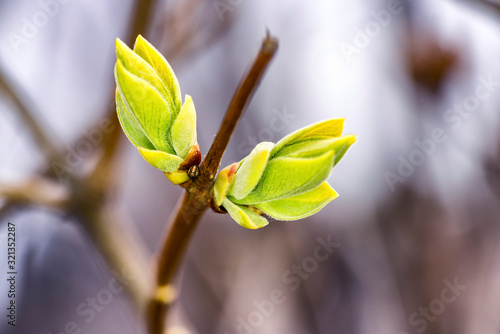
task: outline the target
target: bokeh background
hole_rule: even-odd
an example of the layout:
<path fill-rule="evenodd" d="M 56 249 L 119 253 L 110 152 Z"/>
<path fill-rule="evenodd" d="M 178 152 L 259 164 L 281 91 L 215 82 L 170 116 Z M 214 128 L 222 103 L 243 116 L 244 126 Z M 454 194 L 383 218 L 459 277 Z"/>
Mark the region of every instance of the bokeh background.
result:
<path fill-rule="evenodd" d="M 255 55 L 267 28 L 280 40 L 279 50 L 236 130 L 223 159 L 223 166 L 243 158 L 258 141 L 277 141 L 287 133 L 322 119 L 346 117 L 345 132 L 358 135 L 358 140 L 328 179 L 341 196 L 315 216 L 296 222 L 273 222 L 264 229 L 252 231 L 241 228 L 227 216 L 206 212 L 191 242 L 179 280 L 181 287 L 170 322 L 172 334 L 294 333 L 405 334 L 411 333 L 500 334 L 500 2 L 484 0 L 351 1 L 152 0 L 150 11 L 137 10 L 151 1 L 35 0 L 4 1 L 0 1 L 0 268 L 0 333 L 146 333 L 143 315 L 137 311 L 137 296 L 148 284 L 141 277 L 154 266 L 154 257 L 182 189 L 171 185 L 161 173 L 147 164 L 113 124 L 114 39 L 131 40 L 132 22 L 139 22 L 141 32 L 166 55 L 178 76 L 182 93 L 193 96 L 198 116 L 198 142 L 206 154 L 236 86 Z M 17 327 L 8 326 L 5 314 L 8 301 L 6 233 L 8 221 L 17 224 Z M 42 129 L 48 140 L 33 133 L 33 128 Z M 123 270 L 129 270 L 133 278 L 124 278 Z M 268 302 L 278 293 L 280 303 Z M 118 280 L 133 292 L 121 290 Z M 51 141 L 59 158 L 46 143 Z M 320 248 L 329 242 L 334 248 Z"/>

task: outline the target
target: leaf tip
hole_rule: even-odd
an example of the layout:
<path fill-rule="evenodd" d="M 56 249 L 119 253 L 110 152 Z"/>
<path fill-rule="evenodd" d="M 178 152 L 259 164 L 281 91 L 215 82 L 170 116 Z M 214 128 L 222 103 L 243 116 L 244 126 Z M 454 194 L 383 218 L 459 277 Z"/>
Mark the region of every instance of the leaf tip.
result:
<path fill-rule="evenodd" d="M 354 144 L 357 140 L 358 139 L 356 135 L 351 134 L 349 135 L 344 136 L 346 137 L 346 142 L 349 146 L 350 145 Z"/>
<path fill-rule="evenodd" d="M 115 46 L 118 58 L 120 58 L 120 56 L 128 51 L 132 51 L 130 49 L 121 39 L 117 38 L 116 38 L 115 42 Z"/>

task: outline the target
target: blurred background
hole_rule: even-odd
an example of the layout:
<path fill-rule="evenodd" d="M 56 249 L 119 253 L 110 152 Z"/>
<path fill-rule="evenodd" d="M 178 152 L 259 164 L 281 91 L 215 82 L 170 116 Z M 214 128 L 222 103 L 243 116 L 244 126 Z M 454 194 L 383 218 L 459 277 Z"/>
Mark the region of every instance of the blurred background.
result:
<path fill-rule="evenodd" d="M 138 310 L 142 295 L 150 286 L 148 271 L 154 268 L 154 256 L 182 190 L 169 183 L 162 173 L 148 165 L 121 133 L 114 116 L 114 41 L 118 36 L 130 45 L 139 31 L 165 54 L 179 79 L 182 93 L 193 96 L 198 116 L 198 141 L 205 155 L 237 85 L 258 50 L 267 28 L 280 40 L 279 50 L 236 130 L 223 159 L 223 167 L 246 156 L 258 141 L 275 141 L 303 126 L 329 118 L 346 117 L 345 133 L 358 134 L 358 140 L 328 180 L 341 196 L 313 217 L 294 222 L 273 222 L 264 229 L 252 231 L 239 227 L 229 216 L 206 212 L 190 244 L 179 279 L 181 289 L 171 317 L 171 334 L 295 333 L 406 334 L 410 333 L 499 334 L 500 326 L 500 2 L 484 0 L 280 1 L 214 0 L 100 1 L 86 0 L 4 0 L 0 2 L 0 279 L 0 333 L 145 333 L 144 317 Z M 16 225 L 16 327 L 8 325 L 7 237 L 8 221 Z"/>

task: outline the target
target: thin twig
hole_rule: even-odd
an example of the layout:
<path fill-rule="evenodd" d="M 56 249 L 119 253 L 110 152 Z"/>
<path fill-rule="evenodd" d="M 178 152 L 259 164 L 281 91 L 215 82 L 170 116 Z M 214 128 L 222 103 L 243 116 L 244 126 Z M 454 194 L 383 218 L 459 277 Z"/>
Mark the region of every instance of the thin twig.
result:
<path fill-rule="evenodd" d="M 237 123 L 275 52 L 277 48 L 277 41 L 268 34 L 264 40 L 261 48 L 251 68 L 247 73 L 235 93 L 209 152 L 200 166 L 200 175 L 189 184 L 171 221 L 159 256 L 157 272 L 157 286 L 149 304 L 148 313 L 148 321 L 150 334 L 159 334 L 163 333 L 171 304 L 176 298 L 179 289 L 173 284 L 187 246 L 200 218 L 211 202 L 211 195 L 213 180 L 219 168 L 222 156 Z"/>
<path fill-rule="evenodd" d="M 277 40 L 273 38 L 268 34 L 264 40 L 261 49 L 250 70 L 246 75 L 244 79 L 240 84 L 235 93 L 225 115 L 218 132 L 205 158 L 200 167 L 200 171 L 206 170 L 210 178 L 214 178 L 220 166 L 220 161 L 239 118 L 252 95 L 259 83 L 261 78 L 277 49 L 278 45 Z"/>

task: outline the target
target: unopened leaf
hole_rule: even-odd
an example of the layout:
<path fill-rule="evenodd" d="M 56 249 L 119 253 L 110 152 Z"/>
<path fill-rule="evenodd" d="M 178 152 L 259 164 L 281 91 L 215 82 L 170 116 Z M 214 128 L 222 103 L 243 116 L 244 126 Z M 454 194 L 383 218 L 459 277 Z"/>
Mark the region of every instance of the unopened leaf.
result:
<path fill-rule="evenodd" d="M 354 135 L 347 135 L 343 137 L 338 139 L 335 143 L 333 147 L 333 148 L 335 152 L 335 159 L 334 164 L 336 165 L 342 158 L 352 144 L 356 142 L 356 136 Z"/>
<path fill-rule="evenodd" d="M 323 182 L 321 185 L 307 192 L 283 199 L 267 202 L 260 203 L 255 205 L 256 207 L 275 219 L 291 221 L 307 217 L 316 213 L 320 210 L 327 204 L 338 196 L 338 195 L 327 182 Z"/>
<path fill-rule="evenodd" d="M 173 184 L 178 185 L 176 184 L 181 184 L 190 180 L 190 179 L 186 171 L 178 171 L 174 172 L 166 172 L 165 175 Z"/>
<path fill-rule="evenodd" d="M 116 78 L 118 85 L 118 89 L 126 109 L 131 111 L 135 119 L 144 131 L 144 133 L 157 150 L 170 153 L 174 153 L 167 140 L 167 135 L 170 125 L 170 115 L 168 103 L 150 83 L 128 71 L 123 65 L 119 59 L 115 68 Z"/>
<path fill-rule="evenodd" d="M 240 165 L 236 173 L 234 182 L 229 194 L 237 199 L 241 199 L 248 195 L 253 190 L 260 180 L 268 161 L 269 155 L 275 143 L 267 142 L 261 142 L 252 151 L 243 161 Z"/>
<path fill-rule="evenodd" d="M 278 157 L 288 157 L 309 158 L 316 157 L 326 153 L 326 152 L 331 151 L 335 141 L 339 138 L 330 138 L 332 139 L 312 140 L 307 140 L 299 141 L 293 144 L 288 145 L 281 150 Z"/>
<path fill-rule="evenodd" d="M 117 86 L 116 97 L 117 112 L 122 128 L 132 143 L 138 148 L 141 155 L 153 166 L 165 172 L 166 176 L 176 185 L 190 180 L 187 171 L 191 166 L 200 164 L 201 156 L 196 140 L 196 115 L 192 99 L 188 95 L 182 107 L 180 89 L 176 76 L 166 59 L 149 42 L 139 35 L 133 50 L 117 38 L 116 43 L 117 62 L 115 68 L 115 78 Z"/>
<path fill-rule="evenodd" d="M 298 130 L 288 135 L 282 139 L 276 144 L 271 153 L 271 159 L 280 154 L 281 150 L 288 145 L 296 143 L 299 141 L 317 139 L 328 139 L 337 137 L 341 136 L 343 128 L 344 119 L 333 119 L 325 121 L 319 122 Z"/>
<path fill-rule="evenodd" d="M 318 140 L 312 140 L 298 141 L 297 143 L 286 146 L 279 152 L 279 157 L 296 157 L 309 158 L 318 156 L 330 151 L 335 151 L 336 158 L 335 159 L 335 164 L 338 163 L 349 147 L 356 141 L 356 137 L 352 135 L 347 135 L 347 136 Z"/>
<path fill-rule="evenodd" d="M 174 115 L 177 115 L 181 107 L 181 96 L 179 84 L 174 72 L 168 62 L 156 48 L 140 35 L 139 35 L 136 40 L 134 51 L 137 54 L 149 64 L 155 70 L 162 81 L 170 98 L 174 105 Z"/>
<path fill-rule="evenodd" d="M 253 204 L 280 199 L 306 192 L 316 187 L 326 180 L 330 174 L 332 168 L 335 155 L 335 151 L 331 151 L 314 158 L 296 158 L 286 157 L 273 159 L 269 161 L 260 181 L 253 191 L 247 196 L 239 201 L 231 196 L 231 200 L 238 204 Z"/>
<path fill-rule="evenodd" d="M 229 199 L 225 198 L 222 204 L 223 206 L 233 219 L 240 225 L 246 228 L 251 229 L 256 229 L 261 228 L 269 224 L 268 223 L 267 219 L 247 208 L 243 206 L 232 203 Z"/>
<path fill-rule="evenodd" d="M 129 72 L 147 82 L 158 91 L 162 98 L 168 102 L 169 115 L 174 113 L 175 105 L 171 98 L 171 95 L 163 81 L 156 70 L 145 60 L 131 49 L 123 42 L 117 38 L 116 43 L 117 62 L 121 63 L 124 68 Z"/>
<path fill-rule="evenodd" d="M 183 159 L 175 155 L 166 153 L 161 151 L 154 150 L 150 150 L 139 146 L 138 150 L 145 160 L 153 166 L 165 172 L 173 172 L 177 171 L 180 165 L 183 161 Z"/>
<path fill-rule="evenodd" d="M 179 114 L 172 127 L 172 139 L 175 151 L 179 156 L 185 158 L 189 152 L 191 148 L 196 142 L 196 113 L 193 101 L 190 95 L 186 95 L 184 104 L 183 104 Z"/>
<path fill-rule="evenodd" d="M 232 185 L 236 171 L 240 163 L 233 163 L 219 172 L 214 183 L 214 188 L 213 186 L 214 193 L 214 197 L 217 205 L 220 207 L 229 190 Z"/>
<path fill-rule="evenodd" d="M 154 149 L 154 145 L 150 141 L 145 133 L 145 132 L 132 114 L 130 110 L 128 110 L 123 101 L 117 89 L 116 92 L 116 105 L 118 117 L 121 125 L 126 135 L 131 142 L 137 147 L 143 147 L 149 149 Z"/>

